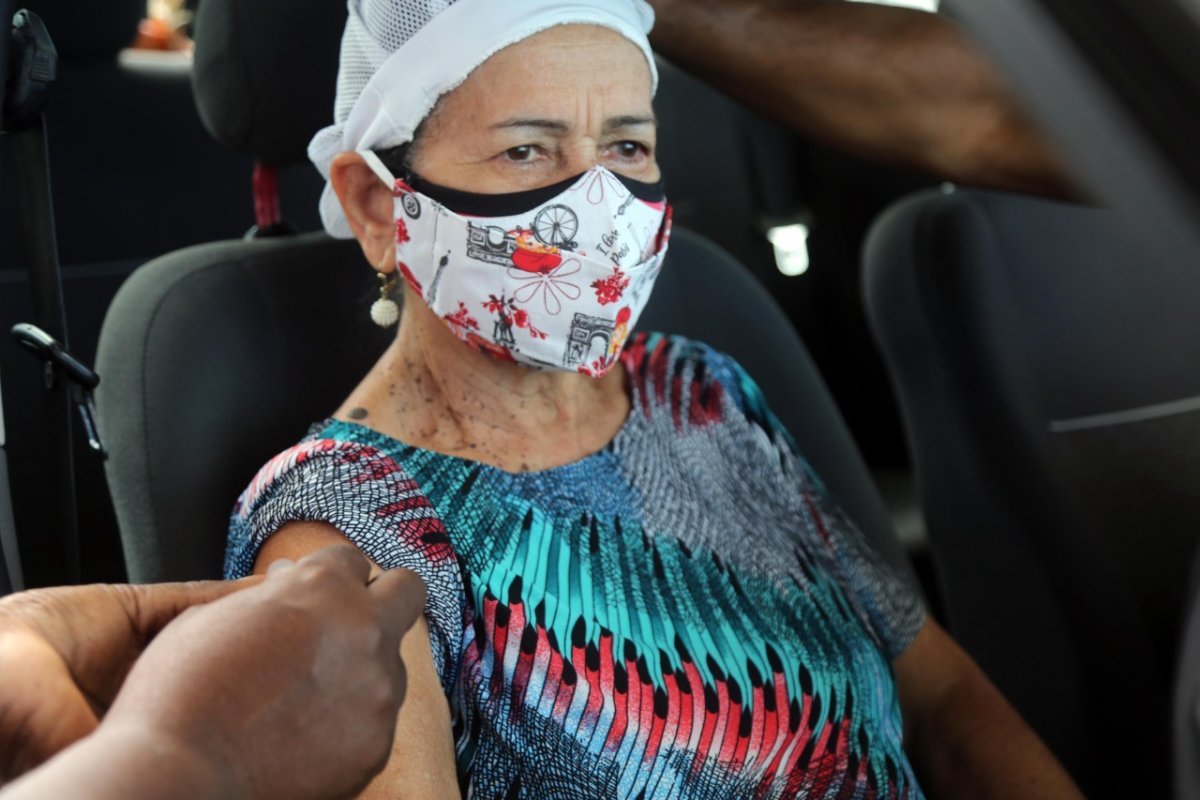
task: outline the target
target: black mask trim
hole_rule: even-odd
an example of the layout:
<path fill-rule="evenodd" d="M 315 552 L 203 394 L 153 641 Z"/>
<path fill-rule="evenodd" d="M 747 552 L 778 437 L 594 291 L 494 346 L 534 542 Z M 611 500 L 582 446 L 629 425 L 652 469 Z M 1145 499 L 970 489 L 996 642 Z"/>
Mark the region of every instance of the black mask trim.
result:
<path fill-rule="evenodd" d="M 533 210 L 553 199 L 577 183 L 586 173 L 580 174 L 549 186 L 519 192 L 500 194 L 485 194 L 469 192 L 442 186 L 427 181 L 406 168 L 396 169 L 398 159 L 393 151 L 382 151 L 377 154 L 389 168 L 414 190 L 430 198 L 456 214 L 477 217 L 512 217 Z M 637 198 L 646 202 L 656 203 L 665 201 L 665 184 L 662 179 L 653 183 L 645 183 L 614 173 L 612 174 Z"/>

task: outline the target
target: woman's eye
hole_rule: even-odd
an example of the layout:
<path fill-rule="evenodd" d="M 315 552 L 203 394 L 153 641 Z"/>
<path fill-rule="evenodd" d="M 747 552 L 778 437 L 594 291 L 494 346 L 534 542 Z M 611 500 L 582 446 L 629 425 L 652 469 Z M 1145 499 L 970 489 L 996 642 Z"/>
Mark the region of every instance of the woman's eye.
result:
<path fill-rule="evenodd" d="M 638 142 L 630 141 L 623 141 L 615 144 L 614 149 L 615 153 L 620 157 L 626 159 L 635 159 L 649 152 L 648 148 L 644 145 Z"/>
<path fill-rule="evenodd" d="M 520 162 L 531 161 L 536 155 L 536 148 L 531 145 L 522 145 L 505 151 L 505 155 L 508 160 L 516 162 Z"/>

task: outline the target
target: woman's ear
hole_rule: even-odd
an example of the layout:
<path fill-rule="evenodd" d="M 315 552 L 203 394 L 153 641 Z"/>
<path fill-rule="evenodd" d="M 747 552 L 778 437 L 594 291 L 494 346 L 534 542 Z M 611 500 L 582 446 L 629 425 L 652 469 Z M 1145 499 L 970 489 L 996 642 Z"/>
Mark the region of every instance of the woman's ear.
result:
<path fill-rule="evenodd" d="M 335 156 L 330 169 L 330 183 L 340 202 L 347 220 L 369 263 L 377 270 L 385 273 L 395 268 L 392 252 L 394 245 L 394 201 L 392 187 L 386 186 L 358 153 L 345 152 Z"/>

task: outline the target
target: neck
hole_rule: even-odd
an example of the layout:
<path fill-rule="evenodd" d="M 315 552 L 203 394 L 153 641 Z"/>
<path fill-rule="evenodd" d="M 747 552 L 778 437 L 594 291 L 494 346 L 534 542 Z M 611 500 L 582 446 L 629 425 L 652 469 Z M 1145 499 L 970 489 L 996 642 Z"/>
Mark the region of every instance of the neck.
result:
<path fill-rule="evenodd" d="M 360 399 L 357 391 L 348 405 L 368 410 L 371 425 L 412 445 L 489 463 L 512 472 L 543 469 L 574 461 L 605 446 L 621 427 L 630 410 L 624 370 L 616 369 L 601 379 L 563 371 L 540 371 L 496 359 L 464 345 L 420 299 L 406 286 L 404 312 L 397 338 L 362 389 L 374 384 L 377 390 Z"/>

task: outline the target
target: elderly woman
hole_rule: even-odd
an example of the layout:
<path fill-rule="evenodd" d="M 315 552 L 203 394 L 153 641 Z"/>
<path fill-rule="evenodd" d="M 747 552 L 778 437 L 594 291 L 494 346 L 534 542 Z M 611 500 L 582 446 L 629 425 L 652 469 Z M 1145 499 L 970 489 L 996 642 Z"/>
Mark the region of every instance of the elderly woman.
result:
<path fill-rule="evenodd" d="M 392 758 L 366 797 L 691 798 L 922 796 L 917 777 L 942 797 L 1073 797 L 1072 783 L 971 662 L 924 613 L 916 593 L 881 562 L 806 465 L 751 379 L 731 359 L 696 342 L 655 334 L 630 334 L 663 262 L 671 218 L 655 157 L 655 66 L 646 38 L 654 17 L 642 0 L 351 0 L 334 125 L 317 136 L 310 152 L 330 182 L 321 208 L 331 234 L 355 237 L 382 280 L 372 315 L 381 325 L 396 322 L 393 287 L 403 287 L 404 311 L 394 343 L 336 413 L 264 467 L 237 504 L 230 537 L 226 572 L 237 577 L 348 538 L 381 568 L 408 567 L 429 585 L 425 620 L 403 642 L 410 693 L 398 719 Z"/>

